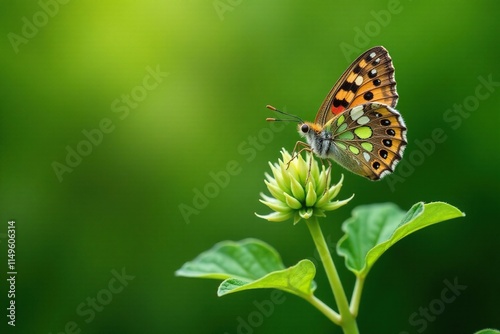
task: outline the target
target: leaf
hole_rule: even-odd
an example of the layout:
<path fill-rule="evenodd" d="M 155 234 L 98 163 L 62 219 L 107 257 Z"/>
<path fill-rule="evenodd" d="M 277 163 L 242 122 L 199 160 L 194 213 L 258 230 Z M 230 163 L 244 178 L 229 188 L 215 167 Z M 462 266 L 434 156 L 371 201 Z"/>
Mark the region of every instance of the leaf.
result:
<path fill-rule="evenodd" d="M 226 279 L 219 285 L 218 295 L 222 296 L 230 293 L 252 289 L 265 288 L 276 288 L 304 297 L 312 295 L 316 287 L 313 279 L 316 272 L 314 264 L 308 260 L 302 260 L 296 265 L 286 269 L 277 251 L 265 242 L 255 239 L 245 239 L 240 242 L 224 241 L 217 244 L 211 249 L 201 254 L 192 261 L 185 263 L 182 268 L 176 271 L 177 276 L 205 278 Z"/>
<path fill-rule="evenodd" d="M 257 280 L 252 281 L 248 280 L 242 280 L 230 278 L 221 283 L 218 290 L 218 296 L 222 296 L 230 293 L 252 289 L 265 288 L 276 288 L 302 297 L 311 296 L 315 289 L 315 285 L 313 281 L 316 271 L 314 264 L 309 260 L 305 259 L 298 262 L 295 266 L 282 270 L 273 272 Z"/>
<path fill-rule="evenodd" d="M 499 331 L 495 329 L 485 329 L 481 330 L 475 333 L 476 334 L 500 334 L 500 331 Z"/>
<path fill-rule="evenodd" d="M 346 266 L 359 278 L 364 278 L 381 255 L 394 244 L 406 236 L 425 227 L 450 219 L 465 216 L 462 212 L 453 206 L 443 202 L 435 202 L 426 204 L 419 202 L 412 206 L 406 214 L 394 204 L 390 203 L 361 206 L 354 209 L 351 217 L 343 223 L 342 228 L 345 234 L 339 241 L 337 249 L 338 254 L 345 257 Z"/>
<path fill-rule="evenodd" d="M 180 269 L 175 272 L 177 276 L 219 279 L 236 278 L 244 280 L 254 280 L 262 277 L 273 271 L 281 270 L 285 268 L 277 251 L 265 242 L 256 239 L 248 238 L 238 242 L 230 241 L 225 241 L 217 243 L 212 249 L 202 253 L 192 261 L 185 263 Z"/>
<path fill-rule="evenodd" d="M 366 264 L 366 255 L 375 245 L 388 239 L 404 217 L 405 213 L 394 204 L 390 203 L 384 204 L 376 204 L 356 207 L 352 213 L 352 217 L 343 223 L 342 229 L 346 234 L 338 241 L 337 253 L 345 257 L 346 265 L 351 271 L 361 270 Z"/>

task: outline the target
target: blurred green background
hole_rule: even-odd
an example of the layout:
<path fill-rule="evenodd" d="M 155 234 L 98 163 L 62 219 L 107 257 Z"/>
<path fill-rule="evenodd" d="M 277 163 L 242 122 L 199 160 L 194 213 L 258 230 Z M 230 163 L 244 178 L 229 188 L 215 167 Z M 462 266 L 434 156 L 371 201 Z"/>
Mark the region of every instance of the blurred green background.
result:
<path fill-rule="evenodd" d="M 248 333 L 342 333 L 308 303 L 291 294 L 255 327 L 237 328 L 257 311 L 255 303 L 271 298 L 269 289 L 217 298 L 217 281 L 174 277 L 174 270 L 220 240 L 257 237 L 271 244 L 281 253 L 286 266 L 314 256 L 313 243 L 304 224 L 272 224 L 257 218 L 253 212 L 268 213 L 268 209 L 258 202 L 268 161 L 277 160 L 281 146 L 291 150 L 299 138 L 293 124 L 272 129 L 264 119 L 272 115 L 264 106 L 269 103 L 310 120 L 333 84 L 356 56 L 373 45 L 385 45 L 393 58 L 400 97 L 398 107 L 407 122 L 409 145 L 395 176 L 374 183 L 346 172 L 341 198 L 357 194 L 349 205 L 333 213 L 321 224 L 332 248 L 341 235 L 340 226 L 356 205 L 390 201 L 407 210 L 416 201 L 446 201 L 460 208 L 468 216 L 429 228 L 403 240 L 382 258 L 367 278 L 358 322 L 361 333 L 469 333 L 487 327 L 500 327 L 499 253 L 499 150 L 494 135 L 498 134 L 500 93 L 498 64 L 499 4 L 491 2 L 371 1 L 302 2 L 225 0 L 205 1 L 40 1 L 4 2 L 1 14 L 1 108 L 0 235 L 2 332 L 37 333 Z M 7 221 L 16 220 L 17 236 L 16 328 L 6 325 Z M 467 286 L 454 301 L 438 308 L 446 280 Z M 333 306 L 324 271 L 317 269 L 318 296 Z M 343 259 L 336 258 L 349 296 L 355 277 L 343 267 Z M 237 165 L 236 171 L 217 187 L 211 187 L 213 176 Z M 431 305 L 435 314 L 414 316 Z M 205 201 L 195 196 L 199 190 L 211 193 Z M 336 166 L 334 178 L 345 172 Z"/>

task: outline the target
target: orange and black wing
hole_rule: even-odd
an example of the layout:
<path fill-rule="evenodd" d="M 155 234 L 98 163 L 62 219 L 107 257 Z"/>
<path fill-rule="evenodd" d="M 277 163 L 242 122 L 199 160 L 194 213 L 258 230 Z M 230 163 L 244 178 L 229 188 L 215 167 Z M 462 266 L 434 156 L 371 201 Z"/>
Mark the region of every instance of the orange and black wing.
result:
<path fill-rule="evenodd" d="M 394 74 L 394 69 L 391 58 L 385 48 L 381 46 L 377 46 L 368 50 L 356 59 L 343 74 L 328 94 L 321 106 L 316 116 L 315 123 L 323 125 L 331 119 L 346 110 L 369 102 L 375 102 L 384 104 L 392 107 L 396 106 L 398 99 Z"/>

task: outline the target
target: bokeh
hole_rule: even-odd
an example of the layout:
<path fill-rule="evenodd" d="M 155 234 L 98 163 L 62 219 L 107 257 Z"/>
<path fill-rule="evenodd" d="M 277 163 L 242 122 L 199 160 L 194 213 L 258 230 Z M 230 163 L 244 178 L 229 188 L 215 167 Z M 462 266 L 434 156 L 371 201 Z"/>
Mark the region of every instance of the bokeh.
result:
<path fill-rule="evenodd" d="M 341 333 L 340 329 L 304 301 L 290 294 L 260 321 L 257 304 L 270 299 L 271 289 L 216 297 L 217 281 L 174 277 L 175 269 L 219 241 L 255 237 L 272 244 L 281 254 L 286 265 L 292 265 L 304 258 L 315 258 L 314 245 L 304 224 L 268 223 L 253 214 L 269 212 L 258 200 L 269 161 L 277 160 L 281 146 L 291 150 L 299 137 L 293 124 L 269 124 L 264 121 L 273 114 L 265 107 L 268 103 L 311 121 L 330 88 L 354 58 L 370 47 L 381 44 L 388 49 L 395 65 L 400 99 L 397 107 L 408 125 L 408 147 L 395 175 L 374 183 L 334 166 L 333 179 L 346 175 L 340 198 L 357 194 L 350 203 L 321 222 L 332 249 L 342 234 L 340 226 L 356 205 L 391 201 L 408 210 L 417 201 L 445 201 L 463 210 L 467 217 L 439 224 L 404 239 L 380 259 L 367 278 L 358 321 L 361 333 L 470 333 L 485 327 L 500 327 L 499 252 L 499 153 L 496 136 L 500 122 L 499 5 L 491 1 L 447 2 L 402 0 L 305 2 L 225 0 L 151 1 L 96 1 L 42 0 L 3 3 L 1 12 L 0 149 L 0 277 L 1 333 Z M 16 221 L 16 327 L 7 324 L 7 221 Z M 335 306 L 321 266 L 316 276 L 318 297 Z M 352 292 L 354 276 L 343 268 L 343 259 L 335 257 L 348 295 Z M 455 282 L 461 286 L 452 302 L 442 302 L 442 290 Z"/>

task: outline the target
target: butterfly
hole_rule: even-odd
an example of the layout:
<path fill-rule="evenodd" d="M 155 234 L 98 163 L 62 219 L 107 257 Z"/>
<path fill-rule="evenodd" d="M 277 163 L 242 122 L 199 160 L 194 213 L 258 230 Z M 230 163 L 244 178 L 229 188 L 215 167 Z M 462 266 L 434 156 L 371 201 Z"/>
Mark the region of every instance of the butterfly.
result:
<path fill-rule="evenodd" d="M 397 164 L 401 159 L 407 143 L 406 135 L 407 131 L 403 118 L 395 108 L 398 101 L 398 96 L 392 60 L 385 48 L 381 46 L 376 46 L 368 50 L 358 57 L 347 69 L 329 92 L 319 109 L 314 122 L 306 122 L 299 117 L 281 111 L 269 105 L 267 107 L 272 110 L 294 118 L 290 119 L 267 118 L 268 121 L 294 121 L 298 123 L 298 132 L 307 142 L 297 142 L 322 159 L 331 159 L 348 170 L 371 180 L 378 180 L 393 172 Z"/>

